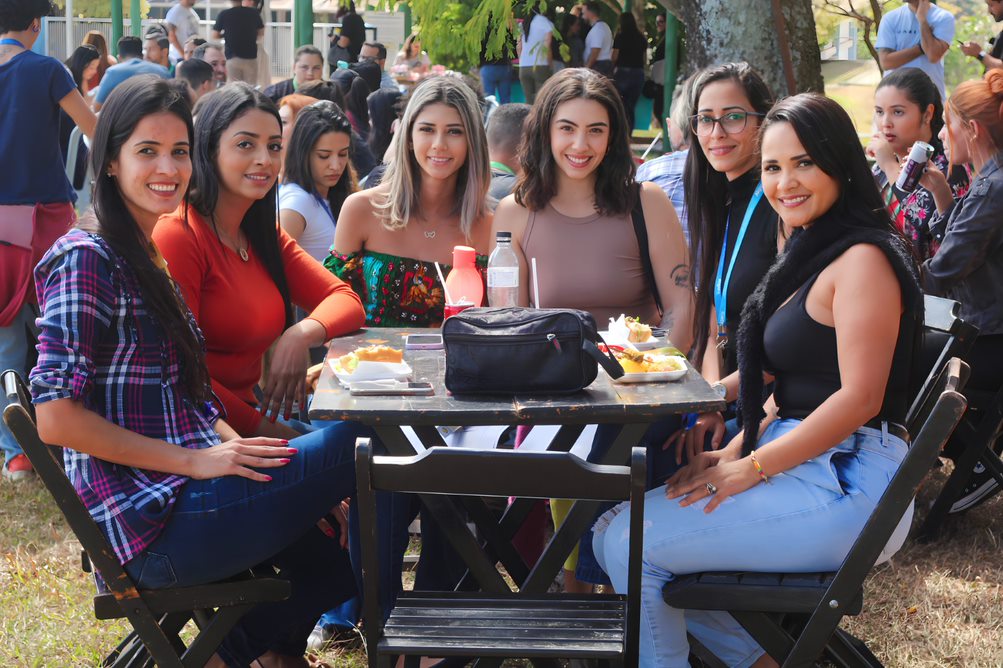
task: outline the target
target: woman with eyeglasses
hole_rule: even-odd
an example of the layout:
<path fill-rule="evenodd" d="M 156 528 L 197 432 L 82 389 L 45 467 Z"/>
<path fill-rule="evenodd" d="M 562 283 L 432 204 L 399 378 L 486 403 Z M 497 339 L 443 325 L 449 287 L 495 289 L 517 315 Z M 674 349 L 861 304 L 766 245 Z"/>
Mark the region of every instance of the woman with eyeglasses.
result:
<path fill-rule="evenodd" d="M 773 105 L 774 97 L 762 77 L 744 61 L 710 68 L 695 75 L 691 128 L 696 140 L 688 155 L 683 185 L 689 214 L 690 255 L 693 259 L 696 297 L 693 321 L 694 344 L 691 357 L 706 379 L 720 392 L 718 381 L 737 369 L 736 341 L 743 305 L 776 258 L 778 243 L 778 216 L 765 199 L 760 182 L 759 130 L 762 119 Z M 726 431 L 721 413 L 701 416 L 694 426 L 676 436 L 677 461 L 681 461 L 683 443 L 690 457 L 703 450 L 705 433 L 712 431 L 712 448 L 720 447 Z"/>

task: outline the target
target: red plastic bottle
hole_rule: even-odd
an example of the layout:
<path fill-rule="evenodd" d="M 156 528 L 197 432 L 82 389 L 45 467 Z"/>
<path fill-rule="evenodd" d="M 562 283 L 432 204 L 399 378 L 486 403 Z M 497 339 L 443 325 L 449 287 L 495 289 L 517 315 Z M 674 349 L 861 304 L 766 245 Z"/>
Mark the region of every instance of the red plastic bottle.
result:
<path fill-rule="evenodd" d="M 476 306 L 482 305 L 484 297 L 484 285 L 481 275 L 476 266 L 476 252 L 473 248 L 466 246 L 455 246 L 453 252 L 453 266 L 446 278 L 446 289 L 454 303 L 464 301 L 472 302 Z"/>

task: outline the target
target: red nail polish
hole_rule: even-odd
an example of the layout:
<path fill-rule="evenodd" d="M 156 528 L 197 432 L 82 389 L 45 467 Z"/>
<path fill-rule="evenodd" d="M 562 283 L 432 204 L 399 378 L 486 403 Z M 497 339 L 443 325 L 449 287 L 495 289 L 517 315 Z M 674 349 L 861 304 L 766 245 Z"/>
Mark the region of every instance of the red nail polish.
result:
<path fill-rule="evenodd" d="M 325 527 L 322 529 L 326 536 L 333 539 L 335 537 L 335 533 L 332 528 Z"/>
<path fill-rule="evenodd" d="M 289 441 L 285 439 L 281 439 L 280 442 L 281 444 L 285 445 L 289 443 Z"/>
<path fill-rule="evenodd" d="M 270 482 L 272 481 L 272 477 L 266 475 L 266 482 Z"/>
<path fill-rule="evenodd" d="M 273 415 L 274 416 L 269 417 L 269 421 L 274 424 L 276 422 L 277 416 Z"/>
<path fill-rule="evenodd" d="M 291 455 L 297 454 L 298 452 L 298 450 L 294 448 L 287 448 L 287 453 Z"/>
<path fill-rule="evenodd" d="M 288 464 L 291 460 L 287 458 L 284 458 L 279 460 L 282 464 Z"/>

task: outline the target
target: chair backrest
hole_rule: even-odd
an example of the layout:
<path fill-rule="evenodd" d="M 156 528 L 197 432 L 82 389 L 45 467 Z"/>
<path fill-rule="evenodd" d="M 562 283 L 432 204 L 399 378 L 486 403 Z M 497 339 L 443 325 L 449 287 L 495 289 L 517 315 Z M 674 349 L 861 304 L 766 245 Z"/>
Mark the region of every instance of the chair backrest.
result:
<path fill-rule="evenodd" d="M 647 458 L 643 448 L 632 448 L 630 467 L 590 464 L 571 453 L 512 450 L 475 450 L 433 447 L 414 457 L 374 456 L 369 438 L 357 441 L 356 466 L 360 523 L 363 528 L 362 553 L 364 581 L 364 615 L 369 646 L 375 649 L 383 617 L 379 605 L 375 504 L 375 491 L 389 491 L 436 495 L 538 498 L 558 498 L 599 501 L 630 501 L 630 555 L 628 571 L 626 652 L 636 651 L 639 632 L 642 533 Z M 487 570 L 497 577 L 495 562 L 486 558 L 462 521 L 437 515 L 435 519 L 479 582 L 488 581 Z"/>
<path fill-rule="evenodd" d="M 53 497 L 67 522 L 107 587 L 121 600 L 137 597 L 135 586 L 119 562 L 109 542 L 87 510 L 67 476 L 59 457 L 61 449 L 49 446 L 40 439 L 34 420 L 34 412 L 27 387 L 15 371 L 7 370 L 0 377 L 9 404 L 3 412 L 4 421 L 31 462 L 37 474 Z"/>
<path fill-rule="evenodd" d="M 925 294 L 924 301 L 924 321 L 921 348 L 914 352 L 913 378 L 922 381 L 916 390 L 912 404 L 907 412 L 905 428 L 914 435 L 925 420 L 924 407 L 931 408 L 936 398 L 939 376 L 953 357 L 965 359 L 978 333 L 978 328 L 959 317 L 960 304 L 953 300 Z"/>
<path fill-rule="evenodd" d="M 784 666 L 811 665 L 837 626 L 847 607 L 859 591 L 866 576 L 872 568 L 915 495 L 919 485 L 960 420 L 967 407 L 967 400 L 960 394 L 968 375 L 967 364 L 954 357 L 939 378 L 939 383 L 936 387 L 936 398 L 909 450 L 836 574 L 832 582 L 785 662 Z"/>

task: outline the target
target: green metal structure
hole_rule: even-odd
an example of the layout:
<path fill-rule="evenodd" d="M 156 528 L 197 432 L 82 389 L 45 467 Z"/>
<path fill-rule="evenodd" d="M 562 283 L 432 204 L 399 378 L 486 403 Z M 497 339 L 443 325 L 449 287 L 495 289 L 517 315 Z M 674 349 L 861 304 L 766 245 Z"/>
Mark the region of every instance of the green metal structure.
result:
<path fill-rule="evenodd" d="M 117 56 L 117 46 L 118 40 L 123 36 L 123 21 L 124 17 L 123 6 L 123 0 L 111 0 L 111 42 L 109 45 L 109 51 Z"/>

